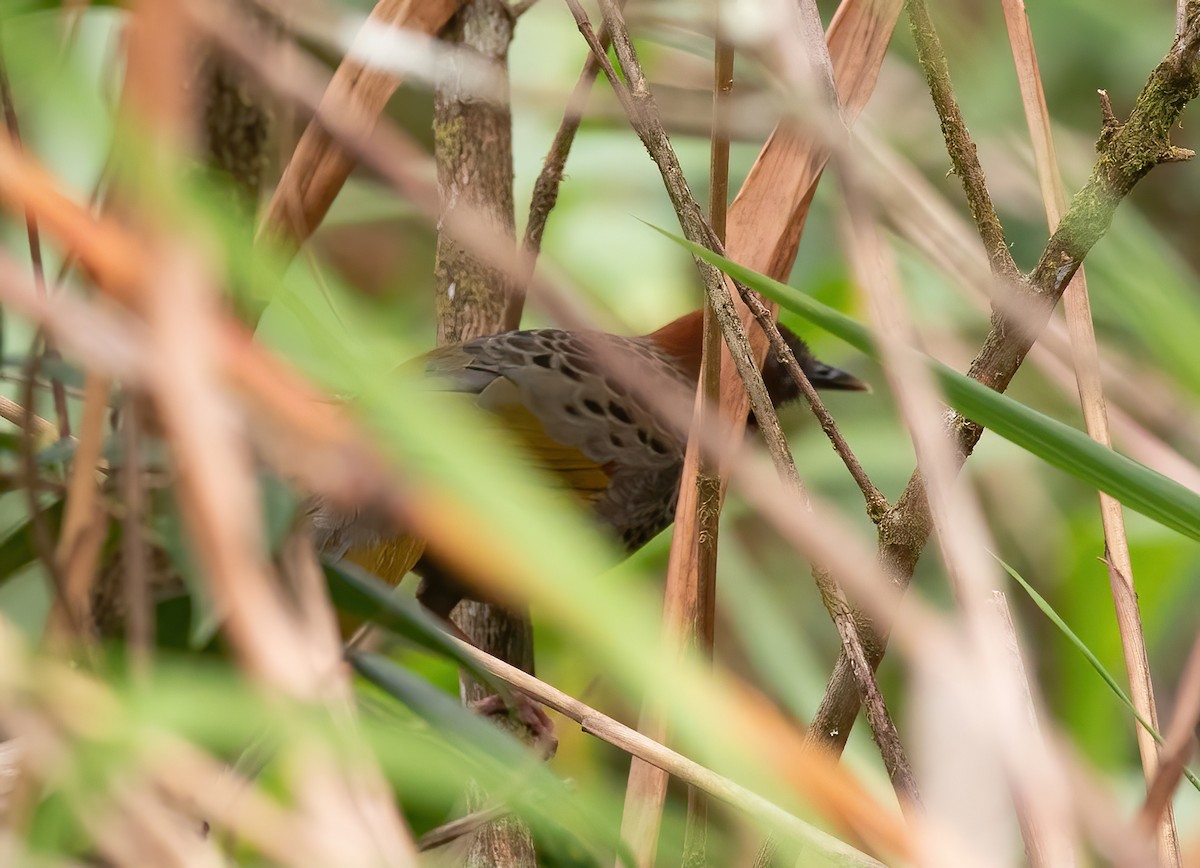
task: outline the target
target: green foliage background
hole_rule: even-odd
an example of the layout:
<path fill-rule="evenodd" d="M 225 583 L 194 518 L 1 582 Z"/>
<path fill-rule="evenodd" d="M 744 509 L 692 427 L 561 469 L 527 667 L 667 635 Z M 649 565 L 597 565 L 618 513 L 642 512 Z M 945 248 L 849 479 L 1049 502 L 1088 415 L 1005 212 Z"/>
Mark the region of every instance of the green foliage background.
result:
<path fill-rule="evenodd" d="M 267 303 L 258 336 L 336 392 L 362 394 L 369 425 L 393 436 L 398 455 L 437 449 L 422 440 L 406 390 L 391 385 L 390 370 L 433 344 L 433 229 L 366 172 L 348 185 L 305 256 L 273 288 L 235 280 L 235 289 Z M 1160 166 L 1137 188 L 1086 265 L 1103 353 L 1148 395 L 1159 413 L 1142 423 L 1193 462 L 1200 460 L 1200 373 L 1194 348 L 1200 325 L 1199 169 L 1191 164 Z M 675 228 L 656 170 L 600 85 L 568 164 L 568 177 L 546 233 L 542 266 L 564 275 L 621 329 L 644 333 L 697 304 L 701 295 L 687 254 L 644 224 Z M 1123 667 L 1105 566 L 1095 490 L 988 433 L 968 465 L 967 478 L 985 506 L 997 552 L 1039 590 L 1121 682 Z M 735 497 L 725 509 L 722 531 L 720 653 L 802 719 L 812 715 L 837 652 L 837 639 L 808 574 Z M 116 12 L 95 3 L 65 56 L 56 49 L 62 35 L 53 12 L 5 17 L 0 33 L 28 148 L 85 200 L 101 171 L 111 134 Z M 1175 5 L 1164 0 L 1139 5 L 1069 1 L 1028 7 L 1066 180 L 1072 190 L 1086 177 L 1099 118 L 1095 89 L 1107 88 L 1120 115 L 1167 47 Z M 1031 266 L 1046 236 L 1000 4 L 957 0 L 934 4 L 954 80 L 1018 264 Z M 539 677 L 625 721 L 637 718 L 634 679 L 619 647 L 631 623 L 652 632 L 670 532 L 628 561 L 596 577 L 578 566 L 574 583 L 594 582 L 610 623 L 583 624 L 567 602 L 535 608 Z M 1131 718 L 1079 654 L 1014 584 L 1009 594 L 1038 679 L 1057 720 L 1133 805 L 1142 787 Z M 565 6 L 545 0 L 520 21 L 512 51 L 518 232 L 536 173 L 585 53 Z M 1200 555 L 1195 542 L 1131 512 L 1127 519 L 1145 631 L 1164 720 L 1200 611 Z M 850 348 L 795 316 L 784 316 L 823 359 L 858 373 L 877 387 L 873 396 L 832 395 L 828 403 L 867 470 L 890 500 L 899 494 L 914 464 L 879 368 Z M 902 18 L 875 97 L 861 122 L 904 154 L 959 211 L 965 212 Z M 987 316 L 913 249 L 898 244 L 905 288 L 932 354 L 962 371 L 987 328 Z M 821 184 L 790 283 L 819 301 L 865 320 L 838 240 L 836 187 Z M 660 23 L 695 20 L 689 4 L 663 2 L 641 9 L 633 21 L 651 80 L 677 89 L 705 89 L 710 75 L 707 42 Z M 615 824 L 627 760 L 608 747 L 563 724 L 552 773 L 587 795 L 593 829 Z M 805 409 L 796 406 L 784 415 L 804 482 L 871 532 L 859 496 Z M 241 734 L 203 703 L 211 663 L 185 658 L 172 663 L 152 707 L 161 711 L 168 695 L 194 711 L 208 740 L 233 751 Z M 444 765 L 421 770 L 401 765 L 400 773 L 445 785 L 405 804 L 418 831 L 442 823 L 454 802 L 453 777 L 479 765 L 457 762 L 450 736 Z M 47 609 L 46 577 L 35 563 L 5 577 L 0 587 L 0 612 L 35 636 Z M 1077 404 L 1027 363 L 1010 392 L 1018 400 L 1081 429 Z M 447 692 L 456 690 L 456 668 L 444 658 L 400 645 L 390 656 Z M 846 759 L 885 801 L 893 797 L 866 728 L 858 725 Z M 407 85 L 390 108 L 394 120 L 429 145 L 430 95 Z M 699 200 L 707 195 L 708 137 L 678 132 L 672 137 Z M 6 314 L 1 332 L 5 374 L 16 374 L 30 338 L 30 324 Z M 27 513 L 22 493 L 0 494 L 1 553 L 11 551 Z M 908 681 L 902 664 L 890 658 L 882 669 L 882 685 L 904 733 Z M 950 608 L 944 573 L 932 552 L 919 566 L 916 587 Z M 507 484 L 499 461 L 461 468 L 461 491 Z M 440 742 L 372 690 L 367 701 L 382 723 L 413 727 L 424 741 Z M 734 145 L 731 187 L 735 189 L 757 154 L 762 130 Z M 1184 788 L 1176 799 L 1181 830 L 1200 821 L 1200 795 Z M 5 251 L 26 257 L 23 226 L 8 218 L 0 223 Z M 48 807 L 38 828 L 49 846 L 61 846 L 60 815 Z M 578 561 L 601 564 L 610 555 L 573 524 L 589 553 Z M 536 520 L 514 516 L 512 533 L 538 544 Z M 562 865 L 587 857 L 570 836 L 555 852 Z M 749 63 L 739 65 L 739 89 L 754 90 L 762 74 Z M 681 836 L 683 801 L 673 798 L 668 838 Z M 1174 143 L 1198 147 L 1189 114 Z M 569 563 L 577 554 L 561 541 L 546 563 Z M 245 230 L 228 210 L 217 220 L 222 232 Z M 653 642 L 649 635 L 628 638 L 629 655 Z M 696 744 L 719 745 L 720 734 L 696 735 Z M 719 843 L 733 859 L 738 843 L 732 835 Z M 528 310 L 527 326 L 547 322 L 536 309 Z"/>

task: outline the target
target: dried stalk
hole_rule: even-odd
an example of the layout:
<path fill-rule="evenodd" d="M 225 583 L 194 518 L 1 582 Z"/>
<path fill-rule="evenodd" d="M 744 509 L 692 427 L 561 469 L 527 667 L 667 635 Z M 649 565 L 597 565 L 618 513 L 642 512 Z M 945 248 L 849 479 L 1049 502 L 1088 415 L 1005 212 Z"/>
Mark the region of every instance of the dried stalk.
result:
<path fill-rule="evenodd" d="M 474 834 L 483 827 L 509 814 L 509 809 L 503 806 L 495 806 L 476 811 L 435 828 L 421 835 L 417 842 L 418 851 L 424 852 L 444 846 L 464 836 Z"/>
<path fill-rule="evenodd" d="M 1063 792 L 1042 792 L 1022 795 L 1018 792 L 1017 806 L 1018 818 L 1031 868 L 1070 868 L 1078 862 L 1072 838 L 1071 823 Z M 994 591 L 989 601 L 1003 627 L 1004 635 L 1012 641 L 1005 649 L 1011 663 L 1014 678 L 1020 689 L 1023 716 L 1028 726 L 1024 736 L 1035 744 L 1030 754 L 1043 753 L 1049 749 L 1044 734 L 1041 730 L 1032 690 L 1006 596 L 1002 591 Z"/>
<path fill-rule="evenodd" d="M 177 236 L 153 199 L 131 197 L 141 221 L 139 268 L 144 283 L 127 287 L 142 302 L 136 308 L 147 324 L 147 342 L 157 365 L 145 385 L 180 472 L 177 497 L 197 555 L 225 624 L 230 644 L 248 674 L 270 690 L 322 705 L 341 732 L 353 727 L 348 683 L 337 643 L 305 623 L 290 606 L 263 555 L 263 531 L 250 452 L 232 414 L 226 412 L 224 369 L 233 350 L 205 259 Z M 336 860 L 344 864 L 415 865 L 416 849 L 376 766 L 339 761 L 328 746 L 311 742 L 296 752 L 294 795 L 299 813 L 313 830 L 314 861 Z M 185 141 L 191 112 L 184 96 L 190 45 L 195 36 L 182 2 L 139 0 L 133 11 L 126 76 L 127 106 L 148 133 L 148 160 L 139 168 L 157 182 L 137 189 L 170 189 L 172 157 Z M 288 392 L 289 376 L 271 376 L 277 393 Z M 323 605 L 331 625 L 328 601 Z"/>
<path fill-rule="evenodd" d="M 847 259 L 853 263 L 857 281 L 867 294 L 875 338 L 881 350 L 885 370 L 914 445 L 923 477 L 929 481 L 933 515 L 937 523 L 942 552 L 969 629 L 984 652 L 980 656 L 980 663 L 992 662 L 986 657 L 987 649 L 995 653 L 994 625 L 980 605 L 987 582 L 986 529 L 976 504 L 952 483 L 955 467 L 936 426 L 938 402 L 931 375 L 907 349 L 914 328 L 897 287 L 896 270 L 873 217 L 862 198 L 852 167 L 845 162 L 839 167 L 847 214 L 845 222 Z M 870 668 L 860 645 L 852 644 L 852 661 L 862 690 L 862 668 Z M 995 670 L 982 669 L 983 674 L 995 676 Z"/>
<path fill-rule="evenodd" d="M 1186 763 L 1196 748 L 1196 728 L 1200 721 L 1200 635 L 1194 642 L 1183 671 L 1175 699 L 1175 709 L 1163 743 L 1161 761 L 1155 778 L 1149 783 L 1147 796 L 1138 820 L 1148 828 L 1160 830 L 1163 818 L 1168 815 L 1173 795 L 1182 778 Z"/>
<path fill-rule="evenodd" d="M 264 214 L 259 234 L 273 234 L 297 247 L 315 230 L 355 166 L 356 160 L 323 125 L 321 115 L 328 110 L 344 111 L 347 106 L 353 110 L 355 121 L 361 131 L 370 132 L 400 81 L 390 73 L 367 67 L 348 56 L 338 67 L 322 98 L 317 113 L 304 132 Z M 435 35 L 461 6 L 460 0 L 433 0 L 416 4 L 408 0 L 379 0 L 368 18 L 369 24 L 399 27 Z"/>
<path fill-rule="evenodd" d="M 73 459 L 62 528 L 55 555 L 64 583 L 65 597 L 56 601 L 47 631 L 56 639 L 65 639 L 64 632 L 80 628 L 90 632 L 92 628 L 91 594 L 107 526 L 107 517 L 99 498 L 96 474 L 102 455 L 111 384 L 104 376 L 89 371 L 86 380 L 79 443 Z"/>
<path fill-rule="evenodd" d="M 725 778 L 530 675 L 464 643 L 459 643 L 461 650 L 488 672 L 502 679 L 514 688 L 579 724 L 583 731 L 666 771 L 672 776 L 700 789 L 712 796 L 776 826 L 799 841 L 815 842 L 825 852 L 840 854 L 846 865 L 879 865 L 875 860 L 799 820 L 757 794 Z"/>
<path fill-rule="evenodd" d="M 149 586 L 148 550 L 142 526 L 145 504 L 141 407 L 135 398 L 129 397 L 121 420 L 124 463 L 121 469 L 122 499 L 125 512 L 122 530 L 122 577 L 125 600 L 125 619 L 126 643 L 131 653 L 131 666 L 136 676 L 144 677 L 149 674 L 155 634 L 155 614 Z"/>
<path fill-rule="evenodd" d="M 1087 184 L 1075 197 L 1029 278 L 1030 319 L 1016 328 L 997 312 L 988 336 L 967 373 L 975 379 L 1001 392 L 1007 387 L 1038 333 L 1034 325 L 1043 323 L 1085 257 L 1107 229 L 1119 203 L 1156 164 L 1180 160 L 1186 153 L 1170 144 L 1169 132 L 1189 101 L 1200 92 L 1200 0 L 1189 0 L 1187 26 L 1147 81 L 1126 123 L 1106 122 L 1099 146 L 1099 155 Z M 930 530 L 924 487 L 920 475 L 913 475 L 901 499 L 880 528 L 880 558 L 899 585 L 907 585 Z M 857 687 L 848 660 L 840 656 L 813 724 L 836 750 L 843 747 L 858 710 Z M 982 432 L 978 425 L 956 416 L 947 427 L 955 441 L 960 464 L 969 455 Z M 877 666 L 886 646 L 882 640 L 872 639 L 867 647 L 872 666 Z"/>
<path fill-rule="evenodd" d="M 680 541 L 672 544 L 696 548 L 695 572 L 669 580 L 692 586 L 685 592 L 697 601 L 687 638 L 711 659 L 714 653 L 716 618 L 716 593 L 720 505 L 720 458 L 705 451 L 697 466 L 693 483 L 698 491 L 692 523 L 677 524 L 675 532 Z M 720 32 L 720 0 L 714 7 L 714 55 L 708 215 L 715 236 L 723 245 L 726 234 L 729 176 L 729 102 L 733 87 L 734 50 Z M 701 363 L 693 426 L 701 425 L 704 419 L 717 420 L 720 403 L 721 332 L 711 301 L 706 299 L 703 313 Z M 703 795 L 694 788 L 689 788 L 682 864 L 698 868 L 707 864 L 708 805 Z M 634 845 L 650 848 L 635 856 L 639 863 L 653 861 L 655 841 L 643 840 Z M 627 803 L 623 821 L 640 810 L 636 801 Z M 659 817 L 658 811 L 650 810 L 649 817 Z M 622 828 L 622 840 L 630 840 Z M 676 568 L 686 566 L 677 560 Z"/>
<path fill-rule="evenodd" d="M 1002 0 L 1034 155 L 1049 231 L 1055 232 L 1066 206 L 1064 187 L 1058 165 L 1031 31 L 1022 0 Z M 1159 725 L 1148 659 L 1134 585 L 1131 559 L 1120 502 L 1101 492 L 1099 496 L 1106 557 L 1115 568 L 1109 572 L 1111 582 L 1126 581 L 1128 588 L 1112 589 L 1132 700 L 1139 713 L 1156 729 Z M 1112 448 L 1096 342 L 1084 270 L 1081 266 L 1063 297 L 1078 390 L 1087 431 L 1094 440 Z M 1168 806 L 1158 830 L 1160 857 L 1169 865 L 1180 865 L 1179 843 L 1172 810 Z M 1135 727 L 1147 787 L 1155 778 L 1159 761 L 1158 746 L 1145 727 Z"/>
<path fill-rule="evenodd" d="M 38 449 L 43 448 L 53 443 L 59 436 L 59 429 L 55 424 L 35 413 L 31 413 L 23 406 L 17 402 L 5 396 L 0 396 L 0 417 L 14 425 L 20 428 L 29 430 Z"/>

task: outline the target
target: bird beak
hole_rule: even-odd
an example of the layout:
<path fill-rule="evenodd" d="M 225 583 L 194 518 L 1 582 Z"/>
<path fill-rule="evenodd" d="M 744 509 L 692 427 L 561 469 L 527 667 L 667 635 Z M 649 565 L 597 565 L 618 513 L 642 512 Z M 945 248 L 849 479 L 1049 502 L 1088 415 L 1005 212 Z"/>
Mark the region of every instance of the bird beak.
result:
<path fill-rule="evenodd" d="M 811 378 L 813 385 L 820 390 L 832 390 L 865 392 L 869 393 L 873 391 L 870 385 L 847 372 L 831 366 L 821 364 Z"/>

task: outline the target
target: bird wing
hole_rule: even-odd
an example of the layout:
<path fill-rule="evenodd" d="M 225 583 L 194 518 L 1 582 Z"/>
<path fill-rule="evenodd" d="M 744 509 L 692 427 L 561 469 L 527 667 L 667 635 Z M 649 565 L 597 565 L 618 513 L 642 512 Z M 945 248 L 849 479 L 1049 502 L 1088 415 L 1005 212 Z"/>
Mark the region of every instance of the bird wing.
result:
<path fill-rule="evenodd" d="M 521 399 L 519 387 L 509 379 L 501 377 L 496 379 L 479 394 L 478 404 L 499 419 L 505 429 L 516 437 L 534 465 L 553 474 L 563 482 L 567 489 L 587 503 L 592 503 L 607 490 L 610 479 L 609 472 L 600 464 L 577 447 L 562 442 L 549 432 L 547 426 Z"/>
<path fill-rule="evenodd" d="M 687 378 L 636 339 L 543 329 L 505 333 L 433 350 L 403 366 L 408 373 L 424 373 L 431 389 L 467 396 L 505 431 L 516 438 L 533 465 L 549 472 L 585 504 L 594 505 L 605 498 L 617 473 L 636 476 L 651 474 L 679 459 L 680 445 L 596 360 L 597 350 L 638 356 L 648 375 L 683 383 Z M 418 562 L 423 548 L 408 536 L 393 539 L 379 538 L 350 549 L 346 557 L 395 585 Z"/>
<path fill-rule="evenodd" d="M 419 359 L 433 388 L 472 396 L 476 405 L 497 421 L 502 429 L 516 438 L 533 465 L 553 474 L 573 493 L 589 504 L 602 495 L 610 483 L 604 461 L 585 448 L 579 427 L 562 418 L 567 415 L 562 405 L 565 378 L 557 371 L 538 363 L 554 353 L 541 332 L 521 332 L 510 335 L 493 336 L 464 344 L 437 348 Z"/>
<path fill-rule="evenodd" d="M 477 404 L 510 421 L 516 407 L 532 418 L 522 419 L 520 427 L 535 425 L 558 447 L 571 447 L 573 461 L 581 456 L 610 474 L 618 468 L 653 469 L 661 464 L 668 452 L 681 450 L 677 435 L 673 436 L 658 422 L 658 417 L 610 373 L 602 357 L 606 354 L 635 365 L 644 383 L 660 389 L 686 385 L 686 375 L 648 347 L 644 340 L 597 333 L 545 329 L 507 333 L 469 342 L 457 350 L 472 358 L 463 371 L 452 376 L 477 391 Z M 426 369 L 436 377 L 444 368 L 448 355 L 440 357 L 436 366 Z M 533 442 L 533 454 L 539 458 L 547 443 Z M 476 388 L 484 374 L 493 378 L 484 389 Z M 497 388 L 501 378 L 513 387 Z"/>

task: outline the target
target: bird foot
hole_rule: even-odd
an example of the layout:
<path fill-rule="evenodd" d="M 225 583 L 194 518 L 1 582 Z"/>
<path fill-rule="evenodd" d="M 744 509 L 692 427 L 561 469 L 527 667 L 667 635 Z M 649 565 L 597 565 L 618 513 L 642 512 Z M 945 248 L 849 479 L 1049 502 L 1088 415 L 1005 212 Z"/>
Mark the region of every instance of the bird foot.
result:
<path fill-rule="evenodd" d="M 505 720 L 515 723 L 528 732 L 532 746 L 546 759 L 552 758 L 556 753 L 558 742 L 553 721 L 548 716 L 539 704 L 526 695 L 514 692 L 512 696 L 512 706 L 508 705 L 503 697 L 493 694 L 469 704 L 470 709 L 482 716 Z"/>

